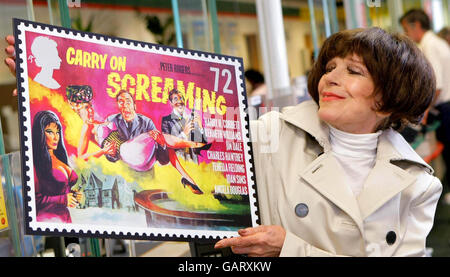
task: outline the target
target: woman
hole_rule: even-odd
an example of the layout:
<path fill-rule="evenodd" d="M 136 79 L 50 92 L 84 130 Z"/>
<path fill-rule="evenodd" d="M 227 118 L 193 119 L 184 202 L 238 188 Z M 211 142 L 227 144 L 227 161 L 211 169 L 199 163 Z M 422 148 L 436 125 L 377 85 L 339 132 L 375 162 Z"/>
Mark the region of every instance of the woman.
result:
<path fill-rule="evenodd" d="M 395 130 L 410 122 L 417 124 L 434 96 L 435 84 L 432 69 L 415 45 L 403 36 L 391 35 L 378 28 L 372 28 L 365 30 L 344 31 L 331 36 L 324 44 L 318 60 L 309 76 L 309 90 L 314 101 L 306 102 L 278 113 L 271 112 L 252 123 L 253 153 L 262 226 L 239 230 L 240 237 L 222 240 L 216 244 L 217 248 L 231 246 L 235 253 L 257 256 L 423 256 L 425 252 L 425 240 L 432 226 L 435 210 L 442 188 L 438 179 L 432 176 L 433 171 L 411 148 Z M 11 60 L 7 60 L 10 70 L 14 70 Z"/>
<path fill-rule="evenodd" d="M 68 208 L 76 207 L 81 200 L 83 194 L 79 192 L 71 192 L 71 187 L 76 184 L 78 177 L 76 173 L 68 164 L 68 160 L 66 151 L 63 140 L 61 124 L 56 114 L 50 111 L 39 111 L 34 117 L 32 129 L 33 155 L 33 161 L 35 172 L 35 185 L 37 221 L 45 221 L 71 223 L 70 213 Z"/>
<path fill-rule="evenodd" d="M 99 121 L 94 118 L 95 114 L 91 102 L 93 94 L 91 86 L 69 86 L 66 88 L 68 101 L 71 106 L 79 115 L 84 122 L 78 148 L 78 156 L 86 160 L 91 156 L 99 157 L 104 154 L 109 160 L 114 162 L 120 159 L 124 162 L 131 168 L 137 171 L 147 171 L 153 168 L 154 164 L 157 159 L 163 165 L 169 162 L 179 171 L 182 176 L 182 184 L 189 187 L 194 194 L 204 194 L 201 190 L 179 162 L 174 149 L 185 148 L 187 147 L 192 148 L 204 149 L 210 146 L 201 143 L 184 140 L 168 134 L 162 134 L 155 128 L 151 119 L 135 113 L 135 107 L 131 95 L 125 91 L 121 91 L 117 96 L 119 108 L 123 114 L 112 115 L 108 119 L 125 116 L 125 109 L 130 110 L 134 118 L 140 118 L 142 124 L 134 127 L 142 129 L 143 132 L 138 135 L 127 138 L 122 137 L 117 125 L 118 121 L 112 121 L 108 120 L 104 122 Z M 89 140 L 95 143 L 102 148 L 94 153 L 88 153 L 87 151 Z M 130 100 L 130 105 L 123 108 L 121 104 L 122 98 Z M 167 146 L 166 150 L 161 148 Z"/>
<path fill-rule="evenodd" d="M 84 86 L 68 86 L 66 89 L 66 93 L 68 102 L 73 110 L 79 115 L 83 122 L 79 144 L 77 148 L 77 156 L 87 161 L 92 156 L 97 158 L 107 154 L 111 154 L 115 151 L 113 143 L 107 143 L 100 149 L 95 152 L 87 153 L 89 141 L 93 141 L 96 142 L 97 128 L 104 123 L 94 118 L 94 110 L 91 103 L 93 95 L 92 88 L 86 85 Z"/>
<path fill-rule="evenodd" d="M 287 108 L 280 113 L 268 113 L 252 124 L 253 147 L 260 214 L 262 226 L 240 230 L 239 237 L 224 239 L 216 244 L 216 248 L 231 247 L 234 253 L 255 256 L 424 256 L 426 238 L 433 224 L 434 213 L 442 188 L 440 181 L 432 175 L 433 171 L 413 150 L 396 130 L 409 123 L 419 123 L 425 111 L 433 99 L 435 88 L 435 81 L 432 69 L 418 48 L 404 36 L 390 34 L 378 28 L 370 28 L 339 32 L 326 40 L 308 80 L 309 91 L 314 101 L 304 102 L 295 107 Z"/>

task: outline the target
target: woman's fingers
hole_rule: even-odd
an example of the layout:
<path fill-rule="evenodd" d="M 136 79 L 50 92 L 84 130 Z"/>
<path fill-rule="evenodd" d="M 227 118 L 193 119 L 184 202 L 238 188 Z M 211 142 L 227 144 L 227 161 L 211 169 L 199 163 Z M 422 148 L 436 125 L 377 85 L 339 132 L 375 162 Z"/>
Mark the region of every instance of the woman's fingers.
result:
<path fill-rule="evenodd" d="M 243 229 L 238 230 L 239 235 L 244 236 L 252 235 L 257 233 L 260 232 L 265 232 L 267 230 L 267 226 L 263 225 L 262 225 L 255 227 L 251 227 Z"/>
<path fill-rule="evenodd" d="M 149 130 L 149 134 L 156 142 L 157 136 L 157 135 L 155 131 L 156 130 L 151 130 L 150 132 Z"/>
<path fill-rule="evenodd" d="M 13 45 L 15 44 L 15 40 L 13 35 L 8 35 L 5 37 L 5 41 L 6 40 L 8 44 Z"/>
<path fill-rule="evenodd" d="M 216 242 L 215 248 L 235 247 L 247 247 L 255 243 L 255 237 L 250 236 L 248 237 L 236 237 L 225 239 L 222 240 L 217 243 Z"/>
<path fill-rule="evenodd" d="M 10 71 L 15 77 L 16 75 L 16 67 L 15 58 L 16 54 L 15 53 L 15 49 L 14 44 L 15 46 L 15 41 L 14 36 L 10 35 L 9 35 L 5 37 L 6 42 L 9 44 L 5 49 L 5 51 L 8 57 L 4 60 Z M 13 96 L 17 96 L 17 89 L 13 89 Z"/>
<path fill-rule="evenodd" d="M 78 204 L 78 202 L 73 193 L 68 193 L 67 196 L 68 203 L 68 207 L 73 208 L 77 206 Z"/>
<path fill-rule="evenodd" d="M 8 56 L 9 57 L 15 59 L 15 49 L 13 45 L 9 45 L 5 48 L 5 52 Z"/>
<path fill-rule="evenodd" d="M 250 236 L 244 237 L 238 237 L 227 239 L 220 241 L 216 244 L 215 248 L 221 248 L 230 247 L 233 253 L 238 254 L 245 254 L 251 257 L 255 256 L 270 256 L 272 253 L 272 251 L 268 251 L 264 246 L 263 242 L 260 241 L 261 236 L 259 234 L 255 234 Z"/>
<path fill-rule="evenodd" d="M 234 238 L 223 239 L 216 243 L 214 247 L 215 248 L 224 248 L 233 246 L 237 244 L 239 238 L 241 237 L 232 237 Z"/>
<path fill-rule="evenodd" d="M 81 193 L 77 193 L 76 200 L 77 202 L 81 202 L 82 198 L 83 198 L 83 194 Z"/>
<path fill-rule="evenodd" d="M 237 254 L 246 254 L 250 256 L 278 256 L 282 248 L 284 242 L 286 231 L 280 226 L 263 226 L 265 225 L 251 228 L 242 229 L 238 231 L 240 237 L 235 237 L 221 240 L 214 246 L 217 248 L 231 247 L 232 251 Z"/>
<path fill-rule="evenodd" d="M 16 76 L 16 65 L 15 61 L 11 58 L 6 58 L 5 61 L 5 63 L 9 69 L 12 75 Z"/>
<path fill-rule="evenodd" d="M 68 205 L 66 205 L 70 208 L 72 208 L 74 205 L 74 201 L 73 194 L 71 193 L 69 193 L 67 197 L 68 201 Z"/>
<path fill-rule="evenodd" d="M 16 73 L 15 55 L 15 51 L 14 42 L 15 44 L 14 38 L 12 35 L 8 35 L 5 39 L 9 45 L 5 48 L 5 51 L 8 57 L 5 59 L 5 63 L 8 67 L 12 74 L 15 75 Z"/>
<path fill-rule="evenodd" d="M 6 54 L 10 57 L 14 59 L 15 59 L 15 40 L 13 36 L 11 35 L 9 35 L 5 37 L 5 39 L 8 44 L 8 45 L 5 49 Z"/>

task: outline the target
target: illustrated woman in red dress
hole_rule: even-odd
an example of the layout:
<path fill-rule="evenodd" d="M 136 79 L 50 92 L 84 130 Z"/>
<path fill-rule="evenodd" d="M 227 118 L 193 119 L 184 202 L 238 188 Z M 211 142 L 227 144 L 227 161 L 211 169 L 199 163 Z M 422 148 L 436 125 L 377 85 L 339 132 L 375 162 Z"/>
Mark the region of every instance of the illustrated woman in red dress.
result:
<path fill-rule="evenodd" d="M 83 193 L 71 191 L 71 187 L 76 184 L 78 177 L 77 173 L 68 164 L 68 158 L 64 143 L 61 123 L 57 115 L 51 111 L 39 111 L 34 117 L 32 129 L 33 157 L 33 161 L 35 172 L 36 215 L 38 221 L 72 223 L 69 208 L 76 207 L 82 198 Z"/>

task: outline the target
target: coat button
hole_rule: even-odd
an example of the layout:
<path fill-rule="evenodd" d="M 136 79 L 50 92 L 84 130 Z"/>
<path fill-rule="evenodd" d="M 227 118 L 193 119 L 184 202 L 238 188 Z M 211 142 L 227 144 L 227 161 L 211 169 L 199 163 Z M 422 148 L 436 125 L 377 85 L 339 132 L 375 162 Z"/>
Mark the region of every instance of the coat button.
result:
<path fill-rule="evenodd" d="M 301 204 L 296 205 L 295 210 L 295 214 L 299 217 L 303 218 L 306 217 L 309 211 L 309 209 L 307 205 L 303 203 L 299 203 Z"/>
<path fill-rule="evenodd" d="M 391 231 L 387 233 L 386 237 L 386 241 L 388 245 L 393 245 L 395 243 L 396 239 L 396 233 L 393 231 Z"/>

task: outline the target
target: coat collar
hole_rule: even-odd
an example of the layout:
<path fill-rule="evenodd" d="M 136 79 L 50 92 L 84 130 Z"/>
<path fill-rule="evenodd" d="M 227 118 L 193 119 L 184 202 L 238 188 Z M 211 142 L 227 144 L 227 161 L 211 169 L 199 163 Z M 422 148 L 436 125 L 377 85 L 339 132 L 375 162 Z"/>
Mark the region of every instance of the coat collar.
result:
<path fill-rule="evenodd" d="M 391 130 L 386 130 L 380 135 L 377 148 L 377 155 L 375 167 L 371 171 L 364 185 L 364 189 L 356 199 L 349 187 L 345 182 L 343 175 L 338 173 L 343 171 L 331 152 L 331 145 L 329 139 L 329 127 L 317 117 L 318 105 L 312 101 L 306 101 L 294 107 L 285 108 L 280 115 L 281 119 L 303 130 L 313 136 L 324 149 L 324 153 L 315 160 L 301 173 L 301 177 L 351 217 L 356 223 L 362 234 L 363 232 L 363 220 L 400 192 L 415 182 L 416 177 L 395 164 L 401 162 L 419 165 L 432 175 L 433 169 L 421 159 L 398 132 Z"/>
<path fill-rule="evenodd" d="M 317 142 L 321 145 L 325 152 L 331 151 L 331 145 L 329 141 L 329 129 L 326 123 L 320 120 L 318 116 L 317 117 L 318 105 L 313 101 L 306 101 L 296 106 L 283 108 L 280 116 L 281 120 L 283 120 L 303 130 L 308 133 L 315 138 Z"/>
<path fill-rule="evenodd" d="M 317 117 L 318 106 L 313 100 L 303 102 L 296 106 L 283 108 L 280 118 L 285 121 L 303 130 L 313 136 L 316 140 L 323 148 L 325 153 L 331 151 L 331 145 L 329 139 L 329 128 L 327 124 L 320 120 L 318 116 Z M 433 174 L 434 170 L 418 155 L 399 133 L 391 129 L 387 129 L 381 134 L 378 142 L 377 151 L 377 160 L 382 160 L 393 163 L 400 161 L 404 161 L 424 167 L 428 173 Z"/>

